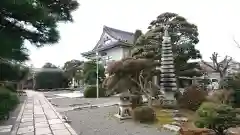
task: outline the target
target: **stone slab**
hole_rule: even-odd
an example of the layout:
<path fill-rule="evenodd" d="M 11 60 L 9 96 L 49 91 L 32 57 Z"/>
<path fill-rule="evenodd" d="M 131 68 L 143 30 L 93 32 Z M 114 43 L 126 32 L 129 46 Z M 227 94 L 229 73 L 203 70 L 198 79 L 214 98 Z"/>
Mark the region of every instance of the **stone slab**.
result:
<path fill-rule="evenodd" d="M 34 121 L 37 122 L 44 122 L 48 120 L 45 118 L 35 118 Z"/>
<path fill-rule="evenodd" d="M 57 124 L 62 124 L 63 123 L 62 120 L 58 119 L 50 119 L 52 120 L 48 120 L 48 121 L 50 125 Z"/>
<path fill-rule="evenodd" d="M 51 134 L 51 131 L 49 127 L 45 127 L 41 128 L 37 128 L 35 129 L 36 131 L 35 130 L 35 135 L 42 135 Z M 60 135 L 60 134 L 59 133 L 59 135 Z"/>
<path fill-rule="evenodd" d="M 173 119 L 176 121 L 187 122 L 188 120 L 188 118 L 184 117 L 174 117 Z"/>
<path fill-rule="evenodd" d="M 49 124 L 46 122 L 41 122 L 39 123 L 35 123 L 35 128 L 45 128 L 49 127 Z"/>
<path fill-rule="evenodd" d="M 23 135 L 34 135 L 34 132 L 28 132 L 30 133 L 22 134 Z"/>
<path fill-rule="evenodd" d="M 25 106 L 21 109 L 23 110 L 21 114 L 22 115 L 17 116 L 19 117 L 19 122 L 18 122 L 16 127 L 17 127 L 15 132 L 10 135 L 17 135 L 15 134 L 24 135 L 53 135 L 53 133 L 56 135 L 72 135 L 76 132 L 69 130 L 72 130 L 71 126 L 66 126 L 66 123 L 63 123 L 63 119 L 61 117 L 51 104 L 47 100 L 42 93 L 33 91 L 27 91 L 28 100 L 25 101 Z M 8 128 L 3 128 L 5 130 Z M 11 129 L 10 127 L 8 130 Z M 0 129 L 1 131 L 1 126 Z"/>
<path fill-rule="evenodd" d="M 17 134 L 23 134 L 31 132 L 34 132 L 34 127 L 32 126 L 26 126 L 28 127 L 23 127 L 18 129 Z"/>
<path fill-rule="evenodd" d="M 53 135 L 71 135 L 71 133 L 66 129 L 63 129 L 59 130 L 53 130 Z"/>
<path fill-rule="evenodd" d="M 29 122 L 24 122 L 20 123 L 19 127 L 22 128 L 22 127 L 33 126 L 33 122 L 31 121 Z"/>
<path fill-rule="evenodd" d="M 163 128 L 171 131 L 178 132 L 181 128 L 178 126 L 169 124 L 165 124 L 164 126 L 163 124 Z"/>
<path fill-rule="evenodd" d="M 33 122 L 33 118 L 23 118 L 22 117 L 21 122 Z"/>
<path fill-rule="evenodd" d="M 50 127 L 53 131 L 54 130 L 66 129 L 65 125 L 63 124 L 52 124 L 54 125 L 50 125 Z"/>
<path fill-rule="evenodd" d="M 33 114 L 26 114 L 28 115 L 25 114 L 21 117 L 25 119 L 29 118 L 33 118 Z"/>
<path fill-rule="evenodd" d="M 0 126 L 0 133 L 4 133 L 9 132 L 11 131 L 12 125 L 7 125 L 9 126 Z"/>

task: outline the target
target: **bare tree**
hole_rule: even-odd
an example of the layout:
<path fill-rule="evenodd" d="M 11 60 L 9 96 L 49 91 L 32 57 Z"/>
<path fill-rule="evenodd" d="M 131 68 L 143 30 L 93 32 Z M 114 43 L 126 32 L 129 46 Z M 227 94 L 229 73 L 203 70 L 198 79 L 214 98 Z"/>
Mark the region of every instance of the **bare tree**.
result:
<path fill-rule="evenodd" d="M 152 107 L 152 100 L 157 97 L 157 90 L 154 85 L 150 79 L 150 77 L 151 79 L 150 74 L 147 78 L 144 74 L 143 76 L 144 73 L 143 72 L 145 71 L 141 70 L 139 75 L 137 79 L 139 80 L 137 80 L 133 78 L 129 78 L 138 85 L 140 89 L 139 92 L 140 94 L 145 96 L 148 100 L 148 106 L 151 107 Z"/>
<path fill-rule="evenodd" d="M 240 48 L 240 44 L 236 41 L 234 37 L 233 36 L 233 40 L 235 44 L 236 44 L 238 48 Z"/>
<path fill-rule="evenodd" d="M 222 83 L 225 78 L 225 77 L 227 73 L 227 69 L 229 68 L 230 64 L 231 60 L 232 62 L 232 57 L 228 56 L 225 56 L 223 60 L 221 61 L 218 60 L 219 56 L 218 53 L 214 52 L 210 58 L 212 60 L 212 64 L 206 63 L 208 62 L 202 61 L 202 62 L 209 67 L 220 74 L 220 87 L 222 87 Z"/>

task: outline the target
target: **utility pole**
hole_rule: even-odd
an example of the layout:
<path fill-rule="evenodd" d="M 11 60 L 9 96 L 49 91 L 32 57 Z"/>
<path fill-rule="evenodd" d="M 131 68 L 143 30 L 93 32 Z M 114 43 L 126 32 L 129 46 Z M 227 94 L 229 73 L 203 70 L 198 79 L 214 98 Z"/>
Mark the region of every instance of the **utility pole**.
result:
<path fill-rule="evenodd" d="M 99 75 L 98 67 L 99 69 L 98 65 L 99 57 L 98 58 L 98 53 L 96 50 L 96 77 L 97 75 L 96 82 L 96 89 L 97 93 L 96 91 L 97 95 L 97 98 L 99 98 L 99 82 L 98 77 L 99 79 L 98 75 L 99 77 L 98 73 Z"/>

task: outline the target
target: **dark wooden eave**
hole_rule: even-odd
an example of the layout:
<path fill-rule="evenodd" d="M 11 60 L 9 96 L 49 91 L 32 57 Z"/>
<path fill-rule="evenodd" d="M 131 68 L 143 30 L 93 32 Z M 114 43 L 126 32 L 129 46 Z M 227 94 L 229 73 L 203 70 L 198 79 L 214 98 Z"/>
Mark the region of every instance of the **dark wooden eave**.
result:
<path fill-rule="evenodd" d="M 95 49 L 87 52 L 81 53 L 83 57 L 84 56 L 95 55 L 96 52 L 101 52 L 117 47 L 132 47 L 132 45 L 120 42 L 116 43 L 115 43 L 111 45 L 108 45 L 107 47 Z"/>

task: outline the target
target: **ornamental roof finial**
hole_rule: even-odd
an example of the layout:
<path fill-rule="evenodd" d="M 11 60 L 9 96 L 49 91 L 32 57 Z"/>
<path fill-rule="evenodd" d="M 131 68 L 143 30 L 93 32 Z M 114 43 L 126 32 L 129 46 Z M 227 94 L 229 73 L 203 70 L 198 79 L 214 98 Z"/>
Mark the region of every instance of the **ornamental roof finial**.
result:
<path fill-rule="evenodd" d="M 164 35 L 165 37 L 169 37 L 169 35 L 168 30 L 169 26 L 165 26 L 164 29 Z"/>

